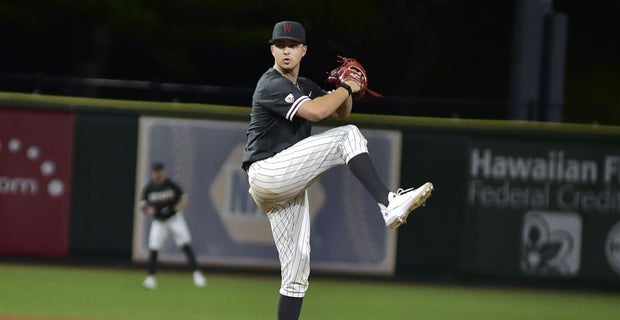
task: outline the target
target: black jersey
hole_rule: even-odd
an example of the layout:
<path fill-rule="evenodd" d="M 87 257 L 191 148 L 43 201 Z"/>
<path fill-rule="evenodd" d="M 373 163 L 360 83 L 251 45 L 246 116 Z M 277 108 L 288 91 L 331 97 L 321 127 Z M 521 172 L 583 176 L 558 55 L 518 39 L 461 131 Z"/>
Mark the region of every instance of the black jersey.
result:
<path fill-rule="evenodd" d="M 158 185 L 151 181 L 144 187 L 142 194 L 142 200 L 145 201 L 149 205 L 155 207 L 156 211 L 155 217 L 162 220 L 163 220 L 168 218 L 177 213 L 171 208 L 178 203 L 183 195 L 182 189 L 175 183 L 169 179 L 165 179 L 163 183 Z M 164 208 L 168 208 L 165 211 Z"/>
<path fill-rule="evenodd" d="M 327 93 L 310 79 L 299 77 L 296 85 L 273 68 L 269 68 L 262 76 L 258 82 L 253 96 L 251 118 L 247 133 L 247 143 L 244 150 L 242 167 L 246 170 L 252 163 L 272 156 L 311 135 L 311 129 L 310 121 L 296 116 L 297 112 L 303 103 L 314 98 L 325 95 Z"/>

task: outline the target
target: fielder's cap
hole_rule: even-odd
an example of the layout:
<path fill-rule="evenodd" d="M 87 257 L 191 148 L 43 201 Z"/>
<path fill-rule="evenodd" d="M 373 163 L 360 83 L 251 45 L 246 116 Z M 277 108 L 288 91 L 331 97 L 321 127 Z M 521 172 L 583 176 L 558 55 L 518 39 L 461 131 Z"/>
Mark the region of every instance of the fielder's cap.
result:
<path fill-rule="evenodd" d="M 293 40 L 298 41 L 305 44 L 306 40 L 305 31 L 301 23 L 294 21 L 282 21 L 275 24 L 272 34 L 272 38 L 268 41 L 271 45 L 277 40 Z"/>
<path fill-rule="evenodd" d="M 161 162 L 156 162 L 152 164 L 152 170 L 155 171 L 160 171 L 164 169 L 164 164 Z"/>

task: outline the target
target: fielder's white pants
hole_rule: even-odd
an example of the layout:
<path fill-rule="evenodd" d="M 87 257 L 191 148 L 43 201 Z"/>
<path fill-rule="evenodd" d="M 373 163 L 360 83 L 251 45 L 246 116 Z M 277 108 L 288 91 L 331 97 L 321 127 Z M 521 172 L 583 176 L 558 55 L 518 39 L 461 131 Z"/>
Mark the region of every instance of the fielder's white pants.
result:
<path fill-rule="evenodd" d="M 356 155 L 367 152 L 367 141 L 355 125 L 348 125 L 331 129 L 319 134 L 311 136 L 269 158 L 253 163 L 248 170 L 249 192 L 255 201 L 267 214 L 270 221 L 273 236 L 280 259 L 282 280 L 280 294 L 291 297 L 303 297 L 308 287 L 308 279 L 310 271 L 310 229 L 309 206 L 306 189 L 320 177 L 328 169 L 345 164 Z"/>
<path fill-rule="evenodd" d="M 181 246 L 190 243 L 191 239 L 190 233 L 184 218 L 182 212 L 179 212 L 165 221 L 153 220 L 149 234 L 149 250 L 160 250 L 168 236 L 172 236 L 177 246 Z"/>

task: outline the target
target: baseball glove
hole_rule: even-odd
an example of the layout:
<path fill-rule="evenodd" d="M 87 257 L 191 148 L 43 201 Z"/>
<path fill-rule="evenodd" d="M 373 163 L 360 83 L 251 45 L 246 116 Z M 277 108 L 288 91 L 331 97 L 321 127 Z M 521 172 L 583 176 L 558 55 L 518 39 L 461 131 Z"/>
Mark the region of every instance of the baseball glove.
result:
<path fill-rule="evenodd" d="M 336 87 L 339 86 L 347 80 L 353 80 L 359 83 L 361 87 L 360 91 L 353 94 L 353 98 L 358 100 L 364 97 L 367 92 L 372 95 L 379 98 L 383 96 L 381 94 L 368 88 L 368 79 L 366 71 L 362 65 L 356 59 L 337 56 L 338 58 L 337 62 L 341 64 L 339 66 L 328 73 L 328 77 L 326 81 L 330 84 Z"/>

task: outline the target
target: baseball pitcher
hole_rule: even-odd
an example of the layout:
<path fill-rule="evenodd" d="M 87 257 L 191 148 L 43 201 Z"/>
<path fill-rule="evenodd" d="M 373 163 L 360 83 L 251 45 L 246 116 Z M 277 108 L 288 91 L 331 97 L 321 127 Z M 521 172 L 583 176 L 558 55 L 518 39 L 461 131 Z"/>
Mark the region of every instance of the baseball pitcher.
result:
<path fill-rule="evenodd" d="M 379 178 L 368 154 L 367 141 L 355 125 L 347 125 L 331 129 L 319 134 L 311 135 L 311 123 L 327 118 L 342 120 L 347 119 L 351 112 L 354 98 L 359 99 L 367 93 L 377 96 L 381 96 L 368 88 L 366 71 L 357 60 L 339 57 L 340 66 L 329 74 L 328 82 L 337 88 L 328 93 L 310 79 L 299 77 L 300 64 L 307 51 L 305 31 L 300 23 L 293 21 L 283 21 L 275 24 L 270 42 L 270 48 L 275 64 L 265 72 L 258 82 L 253 96 L 251 116 L 242 166 L 247 173 L 250 187 L 249 192 L 257 204 L 268 215 L 281 266 L 281 287 L 277 313 L 280 320 L 298 319 L 307 287 L 310 268 L 310 223 L 307 190 L 327 169 L 346 164 L 351 172 L 363 185 L 378 204 L 378 213 L 382 215 L 388 228 L 395 229 L 406 222 L 409 213 L 425 203 L 433 190 L 433 185 L 428 182 L 416 189 L 401 189 L 391 192 Z"/>

